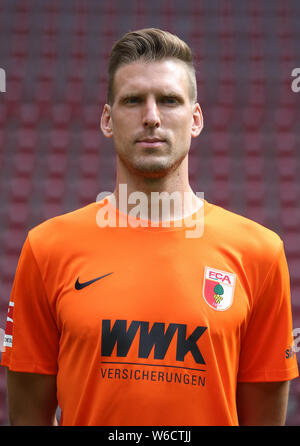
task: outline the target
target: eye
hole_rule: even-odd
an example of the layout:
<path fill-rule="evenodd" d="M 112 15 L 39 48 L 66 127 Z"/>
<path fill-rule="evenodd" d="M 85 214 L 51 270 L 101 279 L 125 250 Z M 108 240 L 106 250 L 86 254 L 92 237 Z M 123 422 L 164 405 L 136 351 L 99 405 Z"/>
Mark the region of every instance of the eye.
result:
<path fill-rule="evenodd" d="M 138 97 L 133 96 L 125 98 L 124 103 L 127 104 L 134 104 L 139 102 L 140 100 L 140 98 Z"/>
<path fill-rule="evenodd" d="M 162 101 L 163 103 L 172 105 L 173 104 L 177 104 L 178 100 L 174 97 L 170 96 L 166 96 L 162 98 Z"/>

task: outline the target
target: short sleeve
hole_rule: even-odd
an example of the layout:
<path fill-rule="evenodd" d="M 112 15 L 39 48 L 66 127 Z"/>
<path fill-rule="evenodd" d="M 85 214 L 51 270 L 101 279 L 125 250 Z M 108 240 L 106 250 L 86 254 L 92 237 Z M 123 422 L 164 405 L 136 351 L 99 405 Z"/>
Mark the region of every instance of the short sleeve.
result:
<path fill-rule="evenodd" d="M 28 235 L 22 248 L 15 275 L 9 302 L 3 350 L 1 361 L 1 365 L 6 366 L 11 370 L 15 371 L 48 374 L 57 374 L 57 359 L 58 353 L 59 335 L 53 312 L 50 307 L 39 268 L 31 247 Z"/>
<path fill-rule="evenodd" d="M 267 381 L 281 381 L 293 379 L 298 376 L 298 369 L 295 351 L 293 349 L 292 321 L 290 287 L 290 280 L 288 267 L 282 240 L 280 240 L 280 246 L 267 275 L 262 281 L 262 285 L 258 296 L 254 301 L 252 312 L 244 337 L 242 338 L 238 376 L 238 381 L 242 382 Z"/>

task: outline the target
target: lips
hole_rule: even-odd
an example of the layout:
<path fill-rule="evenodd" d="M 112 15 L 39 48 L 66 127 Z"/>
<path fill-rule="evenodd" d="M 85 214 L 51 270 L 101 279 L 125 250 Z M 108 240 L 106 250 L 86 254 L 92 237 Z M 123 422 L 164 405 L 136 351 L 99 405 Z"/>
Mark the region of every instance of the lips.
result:
<path fill-rule="evenodd" d="M 145 143 L 149 143 L 164 142 L 164 140 L 157 138 L 146 138 L 138 140 L 138 142 Z"/>
<path fill-rule="evenodd" d="M 149 137 L 147 137 L 137 140 L 138 145 L 144 148 L 157 148 L 161 146 L 165 141 L 165 140 L 159 138 L 153 137 L 155 138 Z"/>
<path fill-rule="evenodd" d="M 151 140 L 148 139 L 144 140 L 138 141 L 138 145 L 144 148 L 151 148 L 153 149 L 158 148 L 165 142 L 162 140 L 157 139 L 155 140 Z"/>

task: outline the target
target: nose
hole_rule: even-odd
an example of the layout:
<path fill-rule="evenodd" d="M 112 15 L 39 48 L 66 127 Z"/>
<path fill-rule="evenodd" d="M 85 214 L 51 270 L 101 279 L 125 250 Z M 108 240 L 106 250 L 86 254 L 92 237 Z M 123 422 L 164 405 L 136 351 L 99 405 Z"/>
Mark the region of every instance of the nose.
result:
<path fill-rule="evenodd" d="M 146 100 L 145 106 L 143 112 L 143 118 L 142 116 L 143 125 L 144 127 L 151 128 L 156 127 L 156 128 L 160 127 L 161 124 L 160 119 L 159 110 L 157 106 L 156 102 L 154 98 L 150 98 Z"/>

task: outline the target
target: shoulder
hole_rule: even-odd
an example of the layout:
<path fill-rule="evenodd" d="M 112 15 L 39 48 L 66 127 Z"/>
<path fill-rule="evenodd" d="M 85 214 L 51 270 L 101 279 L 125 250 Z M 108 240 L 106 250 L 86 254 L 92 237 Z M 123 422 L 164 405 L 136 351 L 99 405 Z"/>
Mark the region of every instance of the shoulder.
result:
<path fill-rule="evenodd" d="M 43 249 L 51 249 L 52 252 L 61 248 L 69 243 L 74 243 L 74 240 L 79 239 L 84 233 L 88 234 L 91 228 L 96 225 L 97 202 L 93 202 L 81 208 L 54 217 L 46 220 L 29 230 L 28 235 L 28 239 L 33 250 L 35 251 L 39 251 Z"/>
<path fill-rule="evenodd" d="M 211 218 L 209 219 L 208 226 L 218 238 L 219 243 L 223 243 L 224 246 L 228 245 L 245 255 L 255 255 L 271 261 L 283 246 L 283 242 L 278 233 L 267 227 L 247 217 L 221 207 L 216 205 L 211 205 L 213 208 L 213 212 L 211 212 Z"/>

